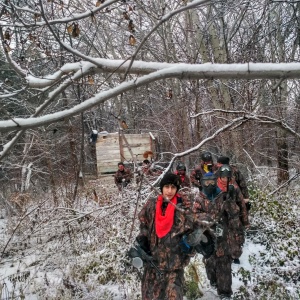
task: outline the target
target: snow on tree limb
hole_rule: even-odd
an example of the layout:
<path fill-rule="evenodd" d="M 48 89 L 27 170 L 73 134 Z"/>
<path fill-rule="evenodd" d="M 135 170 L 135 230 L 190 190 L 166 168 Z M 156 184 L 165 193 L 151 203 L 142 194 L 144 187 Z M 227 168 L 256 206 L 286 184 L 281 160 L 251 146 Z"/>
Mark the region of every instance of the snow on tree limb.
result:
<path fill-rule="evenodd" d="M 151 62 L 135 61 L 130 70 L 130 74 L 150 74 L 157 71 L 168 69 L 168 75 L 165 73 L 163 78 L 198 79 L 283 79 L 295 79 L 300 78 L 300 63 L 280 63 L 276 64 L 272 63 L 256 63 L 234 64 L 216 64 L 208 63 L 195 65 L 182 63 L 178 64 Z M 58 71 L 51 75 L 40 78 L 30 75 L 26 77 L 30 88 L 41 88 L 52 85 L 66 73 L 75 72 L 81 69 L 92 69 L 93 72 L 104 73 L 108 72 L 125 73 L 130 63 L 122 60 L 110 60 L 98 58 L 91 58 L 95 65 L 91 62 L 69 63 L 65 65 Z"/>
<path fill-rule="evenodd" d="M 155 81 L 167 78 L 184 78 L 188 79 L 193 78 L 194 75 L 198 74 L 200 68 L 204 69 L 211 73 L 218 72 L 218 68 L 215 68 L 216 65 L 210 64 L 195 66 L 189 66 L 187 69 L 185 64 L 181 64 L 175 67 L 172 67 L 157 71 L 152 73 L 127 82 L 124 82 L 117 86 L 106 91 L 103 91 L 70 109 L 39 117 L 26 119 L 16 118 L 14 120 L 0 121 L 0 132 L 5 132 L 13 130 L 20 130 L 29 128 L 33 128 L 56 122 L 76 115 L 95 106 L 119 95 L 125 92 L 145 85 Z M 300 75 L 300 64 L 269 64 L 269 73 L 271 69 L 275 74 L 283 76 L 285 70 L 287 75 L 296 74 Z M 267 64 L 251 64 L 256 71 L 253 73 L 260 73 L 262 77 L 267 75 L 265 73 L 268 68 L 261 66 Z M 236 68 L 231 68 L 232 75 L 240 77 L 243 72 L 249 73 L 245 71 L 246 65 L 240 65 Z M 226 75 L 230 73 L 230 71 L 225 71 Z M 56 91 L 52 97 L 58 94 Z M 251 68 L 249 64 L 247 69 Z"/>

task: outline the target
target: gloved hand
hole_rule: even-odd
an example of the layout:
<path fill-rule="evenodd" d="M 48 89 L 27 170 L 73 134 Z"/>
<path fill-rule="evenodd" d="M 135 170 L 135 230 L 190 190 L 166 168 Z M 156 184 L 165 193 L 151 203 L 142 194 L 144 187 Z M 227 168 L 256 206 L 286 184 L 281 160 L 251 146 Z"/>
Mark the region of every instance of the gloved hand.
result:
<path fill-rule="evenodd" d="M 151 255 L 150 246 L 148 239 L 146 236 L 137 236 L 136 239 L 136 241 L 139 245 L 147 254 Z"/>
<path fill-rule="evenodd" d="M 203 257 L 207 259 L 208 258 L 214 253 L 215 249 L 215 240 L 213 236 L 207 231 L 206 230 L 204 234 L 206 238 L 206 242 L 202 241 L 200 241 L 200 243 L 194 247 L 197 252 L 203 255 Z"/>
<path fill-rule="evenodd" d="M 184 235 L 181 240 L 180 243 L 181 250 L 185 253 L 187 253 L 187 254 L 191 253 L 192 249 L 191 244 L 190 246 L 187 242 L 187 235 Z"/>
<path fill-rule="evenodd" d="M 183 236 L 181 242 L 180 241 L 180 246 L 183 252 L 186 253 L 190 253 L 192 250 L 194 246 L 198 245 L 201 241 L 206 242 L 207 242 L 207 239 L 205 235 L 203 235 L 203 231 L 199 228 L 198 228 L 191 233 Z"/>

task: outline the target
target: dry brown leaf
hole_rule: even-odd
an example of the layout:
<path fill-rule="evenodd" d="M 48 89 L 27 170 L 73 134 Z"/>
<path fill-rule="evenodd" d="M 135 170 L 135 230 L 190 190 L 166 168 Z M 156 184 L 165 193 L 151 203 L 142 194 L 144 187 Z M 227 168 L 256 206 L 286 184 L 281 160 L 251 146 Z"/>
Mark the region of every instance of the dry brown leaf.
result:
<path fill-rule="evenodd" d="M 134 36 L 132 35 L 130 35 L 129 38 L 129 43 L 132 47 L 133 46 L 136 44 L 136 40 Z"/>
<path fill-rule="evenodd" d="M 92 23 L 96 24 L 97 22 L 96 18 L 93 12 L 91 15 L 91 19 Z"/>
<path fill-rule="evenodd" d="M 127 12 L 125 10 L 123 13 L 123 16 L 125 20 L 129 20 L 130 18 Z"/>
<path fill-rule="evenodd" d="M 128 29 L 130 32 L 134 33 L 135 32 L 134 27 L 135 27 L 132 20 L 129 20 Z"/>
<path fill-rule="evenodd" d="M 72 34 L 72 38 L 73 37 L 75 38 L 79 36 L 80 32 L 79 26 L 76 24 L 73 26 Z"/>
<path fill-rule="evenodd" d="M 4 39 L 9 40 L 11 39 L 11 34 L 10 29 L 7 29 L 4 34 Z"/>
<path fill-rule="evenodd" d="M 90 75 L 88 75 L 88 83 L 92 85 L 94 84 L 94 80 L 92 76 Z"/>
<path fill-rule="evenodd" d="M 67 29 L 68 33 L 71 34 L 72 34 L 73 29 L 73 25 L 72 24 L 68 26 Z"/>

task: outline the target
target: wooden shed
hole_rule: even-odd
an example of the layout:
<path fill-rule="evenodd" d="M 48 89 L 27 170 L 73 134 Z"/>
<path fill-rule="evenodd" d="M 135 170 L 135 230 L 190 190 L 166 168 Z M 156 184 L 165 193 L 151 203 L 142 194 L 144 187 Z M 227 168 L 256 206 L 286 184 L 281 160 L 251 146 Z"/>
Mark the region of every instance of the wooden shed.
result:
<path fill-rule="evenodd" d="M 117 170 L 117 164 L 121 161 L 125 163 L 130 163 L 134 161 L 127 146 L 121 134 L 117 133 L 109 133 L 103 134 L 99 133 L 96 146 L 97 172 L 98 176 L 109 173 L 115 173 Z M 153 157 L 155 154 L 157 138 L 150 132 L 149 133 L 135 134 L 125 134 L 125 137 L 132 151 L 138 162 L 142 162 L 145 158 L 143 155 L 148 151 L 153 153 Z"/>

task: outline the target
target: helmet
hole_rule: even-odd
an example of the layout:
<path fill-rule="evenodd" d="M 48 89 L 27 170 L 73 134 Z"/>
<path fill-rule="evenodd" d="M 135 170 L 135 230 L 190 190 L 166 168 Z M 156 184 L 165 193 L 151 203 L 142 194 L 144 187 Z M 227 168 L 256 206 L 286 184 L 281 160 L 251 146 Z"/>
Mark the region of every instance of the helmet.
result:
<path fill-rule="evenodd" d="M 226 177 L 231 178 L 232 174 L 232 170 L 230 166 L 225 164 L 223 165 L 219 168 L 219 177 Z"/>
<path fill-rule="evenodd" d="M 162 191 L 164 186 L 170 184 L 176 186 L 177 190 L 177 192 L 180 188 L 180 182 L 181 180 L 179 176 L 175 174 L 172 173 L 168 173 L 161 179 L 160 184 L 160 189 L 162 193 Z"/>
<path fill-rule="evenodd" d="M 212 160 L 212 154 L 210 152 L 206 151 L 205 153 L 204 151 L 201 155 L 201 159 L 205 162 L 213 161 Z"/>
<path fill-rule="evenodd" d="M 183 170 L 181 171 L 186 171 L 186 166 L 182 163 L 178 163 L 177 167 L 176 168 L 177 171 Z"/>

